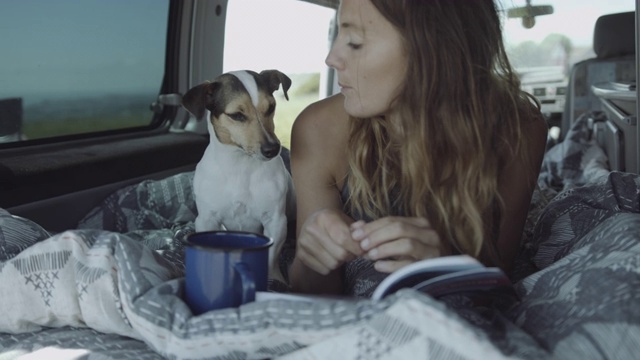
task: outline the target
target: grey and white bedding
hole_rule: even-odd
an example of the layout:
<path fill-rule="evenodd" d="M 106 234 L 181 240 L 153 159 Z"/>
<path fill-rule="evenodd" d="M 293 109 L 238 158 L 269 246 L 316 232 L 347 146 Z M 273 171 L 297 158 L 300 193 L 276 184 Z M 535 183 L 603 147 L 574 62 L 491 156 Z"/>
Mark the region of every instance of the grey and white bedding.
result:
<path fill-rule="evenodd" d="M 640 351 L 640 210 L 640 175 L 608 171 L 604 152 L 590 139 L 586 116 L 578 121 L 564 141 L 547 151 L 539 178 L 540 189 L 535 193 L 514 278 L 520 301 L 478 305 L 459 295 L 438 301 L 408 288 L 377 303 L 370 300 L 300 302 L 285 300 L 270 300 L 193 316 L 181 298 L 183 287 L 183 238 L 194 229 L 195 208 L 190 190 L 191 173 L 184 173 L 159 181 L 147 181 L 117 191 L 84 218 L 75 230 L 51 235 L 32 222 L 0 210 L 0 358 L 169 359 L 389 359 L 412 358 L 463 359 L 635 359 Z M 294 253 L 291 244 L 283 252 L 283 269 Z M 272 291 L 286 291 L 286 285 L 273 281 L 269 284 Z"/>

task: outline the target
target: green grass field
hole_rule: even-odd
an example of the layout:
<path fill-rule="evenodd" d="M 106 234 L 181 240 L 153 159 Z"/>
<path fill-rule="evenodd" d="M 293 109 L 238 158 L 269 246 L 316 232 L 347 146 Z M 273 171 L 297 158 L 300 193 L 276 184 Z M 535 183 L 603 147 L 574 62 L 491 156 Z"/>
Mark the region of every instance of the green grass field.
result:
<path fill-rule="evenodd" d="M 142 126 L 148 125 L 152 118 L 152 114 L 149 110 L 148 105 L 151 101 L 144 97 L 131 102 L 131 98 L 121 96 L 117 98 L 103 98 L 90 99 L 95 102 L 87 104 L 87 100 L 70 98 L 63 101 L 55 102 L 51 100 L 26 109 L 22 131 L 26 139 L 37 139 L 55 136 L 86 133 Z M 296 74 L 290 76 L 292 80 L 292 85 L 288 92 L 290 101 L 285 100 L 282 90 L 276 92 L 277 107 L 275 117 L 276 134 L 284 147 L 290 148 L 290 135 L 292 124 L 299 113 L 308 105 L 318 99 L 319 74 Z M 103 103 L 112 104 L 107 108 Z"/>
<path fill-rule="evenodd" d="M 36 139 L 62 135 L 67 135 L 87 133 L 150 125 L 151 115 L 148 111 L 143 113 L 120 116 L 80 118 L 73 118 L 69 117 L 59 118 L 49 118 L 45 120 L 38 120 L 27 122 L 23 125 L 23 133 L 26 139 Z"/>
<path fill-rule="evenodd" d="M 293 123 L 300 112 L 307 106 L 313 102 L 318 100 L 320 74 L 295 74 L 289 75 L 292 81 L 292 86 L 288 92 L 289 98 L 289 102 L 285 99 L 281 89 L 275 93 L 277 105 L 274 121 L 276 130 L 275 131 L 283 146 L 290 149 L 290 134 Z"/>
<path fill-rule="evenodd" d="M 308 105 L 313 102 L 318 100 L 318 96 L 315 94 L 304 94 L 306 95 L 290 96 L 290 101 L 287 102 L 284 98 L 277 98 L 278 103 L 274 120 L 275 124 L 275 131 L 283 146 L 290 150 L 290 134 L 293 123 L 298 114 Z"/>

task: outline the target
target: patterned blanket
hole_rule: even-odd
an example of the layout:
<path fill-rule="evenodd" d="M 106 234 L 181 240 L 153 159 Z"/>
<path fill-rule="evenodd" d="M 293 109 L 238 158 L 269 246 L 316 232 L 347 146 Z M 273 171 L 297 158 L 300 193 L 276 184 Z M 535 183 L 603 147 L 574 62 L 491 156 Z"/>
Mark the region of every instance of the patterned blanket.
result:
<path fill-rule="evenodd" d="M 521 301 L 477 305 L 462 296 L 450 296 L 439 301 L 407 288 L 379 302 L 363 299 L 302 302 L 287 300 L 269 300 L 194 316 L 182 300 L 184 286 L 183 239 L 193 228 L 195 208 L 189 189 L 193 173 L 184 173 L 159 181 L 146 181 L 117 191 L 84 218 L 75 230 L 52 235 L 36 224 L 0 209 L 0 295 L 0 360 L 24 356 L 101 359 L 389 359 L 414 358 L 461 359 L 632 359 L 640 349 L 640 252 L 640 175 L 607 171 L 605 153 L 590 139 L 587 119 L 579 120 L 563 142 L 548 150 L 539 179 L 540 189 L 535 192 L 514 280 Z M 283 252 L 283 270 L 294 253 L 291 242 Z M 281 291 L 287 286 L 271 281 L 270 290 Z"/>

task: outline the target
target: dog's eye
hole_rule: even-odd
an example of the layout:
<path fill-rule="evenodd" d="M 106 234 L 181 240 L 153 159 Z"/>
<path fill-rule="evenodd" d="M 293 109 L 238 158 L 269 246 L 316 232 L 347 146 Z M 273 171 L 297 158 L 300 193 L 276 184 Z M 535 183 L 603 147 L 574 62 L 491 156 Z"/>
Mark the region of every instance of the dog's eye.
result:
<path fill-rule="evenodd" d="M 240 122 L 246 121 L 246 119 L 245 115 L 239 112 L 235 113 L 229 114 L 227 114 L 232 120 Z"/>
<path fill-rule="evenodd" d="M 265 114 L 267 116 L 269 116 L 273 114 L 275 110 L 275 103 L 271 103 L 268 108 Z"/>

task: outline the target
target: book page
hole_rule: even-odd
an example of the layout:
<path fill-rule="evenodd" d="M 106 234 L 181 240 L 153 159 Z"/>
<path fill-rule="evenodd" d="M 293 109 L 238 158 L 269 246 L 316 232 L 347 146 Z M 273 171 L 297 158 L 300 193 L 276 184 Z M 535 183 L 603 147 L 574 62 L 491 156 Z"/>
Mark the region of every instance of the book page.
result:
<path fill-rule="evenodd" d="M 466 293 L 483 292 L 504 287 L 506 292 L 513 287 L 510 280 L 502 270 L 498 268 L 492 267 L 490 268 L 483 268 L 471 269 L 442 275 L 422 282 L 414 287 L 415 289 L 426 293 L 435 298 L 455 293 Z"/>
<path fill-rule="evenodd" d="M 467 255 L 453 255 L 419 261 L 404 267 L 392 273 L 380 283 L 372 295 L 372 300 L 377 300 L 381 299 L 385 296 L 405 287 L 412 287 L 428 279 L 448 273 L 465 270 L 484 267 L 479 261 L 472 257 Z"/>

